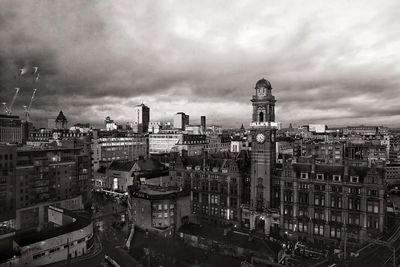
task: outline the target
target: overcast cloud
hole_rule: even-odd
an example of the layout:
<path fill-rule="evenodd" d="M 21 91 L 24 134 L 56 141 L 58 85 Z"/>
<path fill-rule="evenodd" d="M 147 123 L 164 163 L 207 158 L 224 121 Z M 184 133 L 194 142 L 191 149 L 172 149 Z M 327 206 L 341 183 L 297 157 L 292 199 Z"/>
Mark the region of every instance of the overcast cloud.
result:
<path fill-rule="evenodd" d="M 28 103 L 34 85 L 30 79 L 15 79 L 14 75 L 20 66 L 39 66 L 41 78 L 31 114 L 32 121 L 43 127 L 47 118 L 55 117 L 61 108 L 71 123 L 88 122 L 99 125 L 108 115 L 121 124 L 131 120 L 130 115 L 134 106 L 142 102 L 151 107 L 151 120 L 170 120 L 175 112 L 183 111 L 189 114 L 193 122 L 198 122 L 201 115 L 206 115 L 209 122 L 231 127 L 249 124 L 251 116 L 251 99 L 256 81 L 264 77 L 271 81 L 277 101 L 277 120 L 285 123 L 325 123 L 329 125 L 372 124 L 399 126 L 400 112 L 400 36 L 399 1 L 208 1 L 109 1 L 73 1 L 26 1 L 4 0 L 0 2 L 0 102 L 10 102 L 15 87 L 21 87 L 14 113 L 22 116 L 22 105 Z"/>

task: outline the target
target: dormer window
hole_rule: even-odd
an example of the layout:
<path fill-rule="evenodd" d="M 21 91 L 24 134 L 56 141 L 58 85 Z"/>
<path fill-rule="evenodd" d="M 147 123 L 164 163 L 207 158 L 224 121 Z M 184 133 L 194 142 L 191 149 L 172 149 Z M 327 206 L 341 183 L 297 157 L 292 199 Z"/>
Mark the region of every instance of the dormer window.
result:
<path fill-rule="evenodd" d="M 341 180 L 341 175 L 333 175 L 332 178 L 332 180 L 336 182 L 340 182 Z"/>
<path fill-rule="evenodd" d="M 316 174 L 316 179 L 322 181 L 324 180 L 324 174 Z"/>
<path fill-rule="evenodd" d="M 308 179 L 308 173 L 301 173 L 300 178 L 303 179 Z"/>
<path fill-rule="evenodd" d="M 359 177 L 357 176 L 351 176 L 350 178 L 350 182 L 353 183 L 359 183 Z"/>

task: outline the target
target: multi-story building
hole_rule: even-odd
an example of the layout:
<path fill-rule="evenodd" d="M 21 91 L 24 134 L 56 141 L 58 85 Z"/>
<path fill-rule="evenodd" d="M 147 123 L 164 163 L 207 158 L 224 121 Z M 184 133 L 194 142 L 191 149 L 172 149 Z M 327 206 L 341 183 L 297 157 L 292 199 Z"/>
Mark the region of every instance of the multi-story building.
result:
<path fill-rule="evenodd" d="M 117 130 L 118 127 L 116 123 L 108 116 L 107 116 L 105 120 L 105 126 L 107 131 L 110 131 Z"/>
<path fill-rule="evenodd" d="M 374 238 L 383 232 L 385 213 L 385 199 L 384 170 L 373 165 L 369 167 L 367 162 L 346 161 L 342 164 L 333 165 L 317 163 L 314 156 L 299 157 L 296 163 L 290 158 L 284 160 L 280 178 L 280 204 L 281 216 L 280 220 L 281 234 L 291 238 L 309 241 L 338 244 L 345 239 L 352 244 L 366 242 L 370 237 Z"/>
<path fill-rule="evenodd" d="M 93 170 L 96 171 L 101 167 L 107 168 L 113 160 L 127 160 L 132 161 L 142 156 L 147 156 L 148 152 L 148 138 L 145 134 L 140 134 L 127 131 L 108 131 L 94 130 L 91 143 Z"/>
<path fill-rule="evenodd" d="M 206 152 L 201 157 L 179 157 L 170 169 L 170 175 L 172 179 L 176 180 L 178 187 L 185 191 L 189 191 L 191 198 L 191 214 L 190 221 L 199 223 L 204 222 L 220 224 L 240 225 L 241 212 L 240 205 L 242 204 L 243 184 L 243 177 L 241 172 L 240 165 L 235 158 L 220 158 L 208 157 Z"/>
<path fill-rule="evenodd" d="M 139 104 L 141 105 L 138 105 L 134 108 L 133 121 L 132 127 L 134 131 L 135 132 L 140 133 L 144 133 L 148 132 L 149 128 L 150 116 L 150 108 L 143 104 Z"/>
<path fill-rule="evenodd" d="M 59 146 L 49 145 L 40 147 L 26 146 L 17 149 L 16 186 L 16 229 L 35 227 L 41 227 L 43 222 L 39 220 L 40 214 L 44 209 L 48 205 L 56 203 L 63 208 L 73 209 L 82 209 L 84 204 L 90 200 L 91 186 L 91 172 L 90 151 L 83 146 L 74 142 L 68 143 L 64 142 L 64 146 Z"/>
<path fill-rule="evenodd" d="M 111 190 L 119 192 L 126 192 L 129 186 L 133 185 L 133 167 L 136 161 L 125 161 L 117 160 L 113 161 L 106 171 L 106 184 L 105 188 L 111 189 Z"/>
<path fill-rule="evenodd" d="M 47 223 L 47 228 L 40 231 L 34 229 L 22 231 L 1 240 L 0 267 L 17 266 L 42 266 L 85 255 L 91 252 L 95 239 L 93 231 L 93 224 L 91 220 L 78 214 L 72 212 L 55 206 L 48 206 L 45 213 L 40 214 L 42 219 Z"/>
<path fill-rule="evenodd" d="M 329 142 L 302 142 L 301 145 L 302 155 L 311 155 L 315 156 L 316 162 L 323 164 L 342 164 L 344 159 L 345 149 L 345 143 L 337 141 L 331 141 Z"/>
<path fill-rule="evenodd" d="M 230 136 L 218 134 L 210 134 L 206 136 L 207 142 L 208 143 L 204 146 L 204 150 L 210 153 L 225 152 L 230 151 L 231 145 L 231 140 Z"/>
<path fill-rule="evenodd" d="M 0 114 L 0 143 L 12 143 L 21 144 L 23 139 L 22 126 L 21 120 L 20 120 L 18 116 L 10 115 Z"/>
<path fill-rule="evenodd" d="M 387 184 L 398 185 L 400 185 L 400 165 L 397 161 L 396 163 L 390 163 L 385 165 L 385 180 Z"/>
<path fill-rule="evenodd" d="M 370 136 L 383 135 L 387 135 L 388 133 L 388 129 L 387 127 L 379 126 L 367 126 L 361 125 L 359 126 L 347 126 L 347 127 L 343 129 L 343 134 L 347 136 L 352 135 Z"/>
<path fill-rule="evenodd" d="M 175 130 L 164 130 L 156 134 L 149 134 L 149 148 L 150 154 L 160 154 L 174 152 L 179 152 L 180 154 L 195 155 L 199 155 L 205 147 L 207 140 L 205 135 L 185 134 L 179 131 Z"/>
<path fill-rule="evenodd" d="M 16 199 L 16 165 L 17 159 L 16 146 L 12 145 L 0 145 L 0 224 L 2 225 L 2 229 L 0 231 L 0 236 L 4 232 L 8 232 L 15 228 L 15 219 L 16 207 L 15 203 Z"/>
<path fill-rule="evenodd" d="M 206 123 L 206 116 L 201 116 L 201 120 L 200 118 L 201 122 L 200 120 L 201 124 L 200 124 L 201 126 L 201 134 L 205 134 L 206 132 L 206 126 L 207 128 Z"/>
<path fill-rule="evenodd" d="M 386 161 L 387 157 L 386 147 L 387 146 L 378 144 L 365 143 L 363 144 L 348 144 L 346 147 L 346 153 L 345 157 L 347 158 L 359 160 L 366 160 L 369 162 L 381 163 Z"/>
<path fill-rule="evenodd" d="M 190 194 L 186 191 L 181 191 L 174 189 L 152 187 L 148 186 L 142 186 L 138 188 L 131 187 L 129 187 L 128 202 L 128 213 L 131 220 L 136 226 L 142 229 L 150 230 L 159 232 L 166 231 L 172 232 L 178 229 L 184 223 L 189 221 L 190 211 Z"/>
<path fill-rule="evenodd" d="M 185 126 L 188 125 L 189 125 L 189 115 L 188 115 L 183 112 L 179 112 L 175 114 L 173 120 L 173 127 L 176 129 L 185 130 Z"/>
<path fill-rule="evenodd" d="M 60 111 L 56 119 L 55 120 L 55 125 L 57 129 L 67 129 L 68 121 L 66 117 L 65 116 L 62 111 Z"/>
<path fill-rule="evenodd" d="M 163 122 L 149 122 L 148 132 L 151 133 L 159 133 L 161 129 L 162 130 L 165 125 L 165 123 Z"/>

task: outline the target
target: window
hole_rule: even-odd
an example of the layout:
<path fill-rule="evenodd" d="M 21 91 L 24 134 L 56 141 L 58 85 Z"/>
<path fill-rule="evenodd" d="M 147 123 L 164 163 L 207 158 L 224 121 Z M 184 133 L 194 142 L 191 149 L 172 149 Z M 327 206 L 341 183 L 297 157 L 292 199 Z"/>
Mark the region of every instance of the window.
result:
<path fill-rule="evenodd" d="M 356 214 L 349 214 L 348 223 L 349 224 L 356 225 L 360 225 L 360 216 Z"/>
<path fill-rule="evenodd" d="M 162 210 L 162 204 L 159 204 L 158 206 L 158 210 Z"/>
<path fill-rule="evenodd" d="M 334 208 L 340 208 L 338 209 L 342 208 L 342 197 L 338 196 L 331 196 L 331 207 Z"/>
<path fill-rule="evenodd" d="M 300 178 L 303 179 L 308 179 L 308 173 L 301 173 L 301 174 Z"/>
<path fill-rule="evenodd" d="M 379 218 L 377 217 L 368 216 L 367 219 L 367 227 L 370 228 L 379 229 Z"/>
<path fill-rule="evenodd" d="M 293 196 L 292 191 L 285 191 L 284 194 L 284 202 L 293 202 Z"/>
<path fill-rule="evenodd" d="M 341 229 L 338 227 L 339 228 L 331 227 L 331 232 L 330 234 L 331 238 L 340 238 L 341 236 Z"/>
<path fill-rule="evenodd" d="M 293 214 L 293 210 L 291 206 L 284 206 L 284 215 L 292 216 Z"/>
<path fill-rule="evenodd" d="M 298 230 L 299 232 L 303 232 L 307 233 L 308 231 L 308 225 L 307 223 L 299 222 L 298 225 Z"/>
<path fill-rule="evenodd" d="M 325 220 L 325 214 L 324 210 L 315 210 L 314 214 L 314 218 L 320 220 Z"/>
<path fill-rule="evenodd" d="M 359 211 L 360 209 L 360 199 L 358 198 L 349 198 L 348 201 L 348 209 L 350 210 L 354 210 Z"/>
<path fill-rule="evenodd" d="M 379 203 L 378 201 L 368 200 L 367 203 L 367 211 L 371 213 L 379 213 Z"/>
<path fill-rule="evenodd" d="M 368 190 L 368 196 L 378 196 L 378 191 L 376 190 Z"/>
<path fill-rule="evenodd" d="M 219 200 L 219 196 L 217 195 L 211 195 L 211 204 L 217 204 L 218 206 Z"/>
<path fill-rule="evenodd" d="M 316 179 L 319 180 L 323 181 L 324 179 L 324 174 L 316 174 Z"/>
<path fill-rule="evenodd" d="M 302 204 L 308 204 L 308 192 L 299 192 L 299 203 Z"/>
<path fill-rule="evenodd" d="M 314 227 L 314 234 L 317 235 L 323 236 L 324 234 L 324 226 L 322 225 L 315 224 Z"/>
<path fill-rule="evenodd" d="M 357 176 L 351 176 L 350 178 L 350 182 L 353 183 L 359 183 L 359 177 Z"/>
<path fill-rule="evenodd" d="M 299 183 L 299 188 L 302 189 L 309 189 L 309 184 L 303 183 Z"/>
<path fill-rule="evenodd" d="M 315 195 L 314 198 L 314 205 L 319 206 L 325 206 L 325 199 L 324 195 Z"/>
<path fill-rule="evenodd" d="M 331 220 L 332 222 L 336 222 L 341 223 L 342 221 L 341 213 L 337 212 L 336 213 L 332 212 L 331 215 Z"/>
<path fill-rule="evenodd" d="M 361 188 L 351 187 L 350 186 L 349 191 L 352 195 L 360 195 L 361 193 Z"/>
<path fill-rule="evenodd" d="M 341 175 L 333 175 L 332 178 L 332 180 L 336 182 L 340 182 L 341 180 Z"/>
<path fill-rule="evenodd" d="M 308 217 L 308 207 L 299 207 L 299 216 L 303 216 Z"/>

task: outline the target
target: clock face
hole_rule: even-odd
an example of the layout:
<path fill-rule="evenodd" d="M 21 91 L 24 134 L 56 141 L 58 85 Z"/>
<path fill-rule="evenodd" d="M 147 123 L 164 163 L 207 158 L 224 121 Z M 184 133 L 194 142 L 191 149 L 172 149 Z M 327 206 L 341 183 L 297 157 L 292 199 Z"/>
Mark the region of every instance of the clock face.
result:
<path fill-rule="evenodd" d="M 262 87 L 261 87 L 259 88 L 258 89 L 258 96 L 265 96 L 266 94 L 266 89 Z"/>
<path fill-rule="evenodd" d="M 263 143 L 265 140 L 265 135 L 261 133 L 260 133 L 256 135 L 256 141 L 259 143 Z"/>

